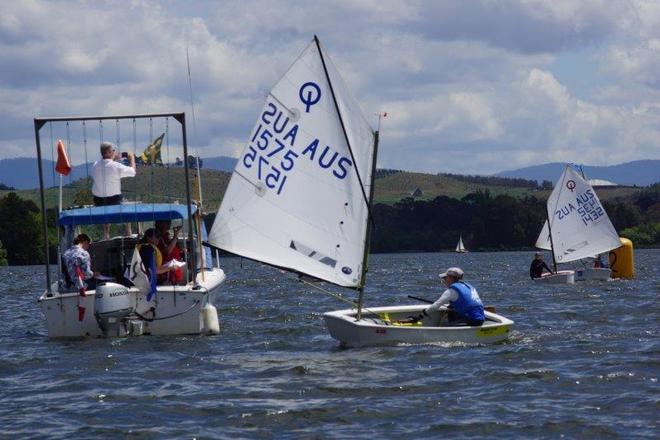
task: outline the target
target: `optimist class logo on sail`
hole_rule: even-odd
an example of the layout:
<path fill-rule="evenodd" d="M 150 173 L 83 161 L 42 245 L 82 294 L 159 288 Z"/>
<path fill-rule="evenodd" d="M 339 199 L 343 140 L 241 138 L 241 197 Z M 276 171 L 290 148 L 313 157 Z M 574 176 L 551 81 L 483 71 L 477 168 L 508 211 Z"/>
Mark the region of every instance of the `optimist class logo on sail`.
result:
<path fill-rule="evenodd" d="M 294 169 L 299 160 L 308 160 L 317 166 L 319 170 L 328 172 L 336 179 L 345 179 L 349 170 L 353 165 L 351 160 L 317 138 L 303 143 L 297 142 L 300 125 L 292 120 L 294 112 L 287 109 L 277 100 L 273 100 L 266 103 L 241 163 L 246 169 L 254 169 L 257 178 L 264 183 L 267 188 L 276 190 L 276 194 L 280 195 L 284 190 L 289 173 Z M 315 82 L 305 82 L 299 89 L 298 97 L 305 108 L 305 113 L 309 113 L 313 116 L 324 114 L 320 112 L 314 112 L 314 107 L 321 99 L 323 95 L 320 87 Z M 313 130 L 302 130 L 314 136 Z"/>

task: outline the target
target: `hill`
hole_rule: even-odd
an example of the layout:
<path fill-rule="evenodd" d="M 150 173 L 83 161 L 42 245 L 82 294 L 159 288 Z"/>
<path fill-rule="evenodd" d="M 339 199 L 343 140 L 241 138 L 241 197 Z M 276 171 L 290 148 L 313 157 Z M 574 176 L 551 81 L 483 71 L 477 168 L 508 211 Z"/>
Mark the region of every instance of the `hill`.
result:
<path fill-rule="evenodd" d="M 232 172 L 236 165 L 238 159 L 230 157 L 224 156 L 219 156 L 215 157 L 203 158 L 203 168 L 208 169 L 219 171 Z"/>
<path fill-rule="evenodd" d="M 542 199 L 548 198 L 549 190 L 541 190 L 530 181 L 478 176 L 459 176 L 447 174 L 436 175 L 390 170 L 379 170 L 375 184 L 375 202 L 391 205 L 403 199 L 410 198 L 417 200 L 432 200 L 439 196 L 460 199 L 471 193 L 488 191 L 492 196 L 509 195 L 517 198 L 532 196 Z M 184 170 L 178 167 L 138 167 L 137 177 L 122 180 L 122 188 L 125 199 L 146 202 L 164 202 L 177 200 L 182 203 L 185 199 Z M 226 172 L 202 168 L 201 175 L 203 198 L 206 211 L 216 211 L 223 196 L 231 174 Z M 71 181 L 66 177 L 62 200 L 65 206 L 88 204 L 92 204 L 91 181 L 86 178 Z M 599 197 L 604 200 L 630 196 L 639 190 L 634 188 L 618 187 L 598 189 Z M 40 204 L 39 189 L 25 189 L 16 191 L 21 198 Z M 46 202 L 49 207 L 57 206 L 57 187 L 50 187 L 46 193 Z M 193 181 L 192 198 L 197 199 L 196 181 Z M 0 190 L 0 197 L 10 192 L 9 190 Z M 49 174 L 50 170 L 44 173 Z"/>
<path fill-rule="evenodd" d="M 184 169 L 177 167 L 168 168 L 160 167 L 139 167 L 135 178 L 122 179 L 122 192 L 126 200 L 136 200 L 156 203 L 175 202 L 184 203 L 186 198 Z M 225 172 L 201 169 L 202 189 L 202 198 L 207 209 L 217 209 L 229 182 L 230 174 Z M 91 179 L 83 178 L 65 185 L 63 189 L 63 202 L 64 206 L 92 204 Z M 34 201 L 39 207 L 40 203 L 39 188 L 15 191 L 21 198 Z M 58 202 L 58 187 L 53 187 L 46 190 L 46 207 L 56 207 Z M 198 193 L 196 181 L 192 181 L 192 197 L 198 200 Z M 4 190 L 0 192 L 0 197 L 12 191 Z M 191 173 L 192 180 L 195 173 Z"/>
<path fill-rule="evenodd" d="M 583 166 L 584 174 L 590 179 L 602 179 L 611 181 L 620 185 L 635 186 L 647 186 L 660 181 L 660 160 L 638 160 L 617 165 L 609 166 L 591 166 L 587 165 Z M 565 165 L 564 163 L 549 163 L 545 164 L 533 166 L 497 173 L 496 176 L 515 178 L 522 178 L 535 180 L 539 182 L 546 180 L 554 182 L 558 179 L 562 172 Z"/>
<path fill-rule="evenodd" d="M 14 158 L 0 160 L 0 184 L 22 190 L 39 188 L 38 170 L 36 158 Z M 224 156 L 219 156 L 208 158 L 202 158 L 202 165 L 203 169 L 231 172 L 234 169 L 237 159 Z M 54 162 L 49 159 L 44 159 L 42 163 L 44 175 L 44 186 L 50 187 L 59 185 L 59 177 L 54 171 Z M 88 166 L 90 169 L 93 162 L 86 165 L 84 164 L 73 166 L 70 175 L 64 178 L 65 184 L 84 178 L 88 175 Z"/>

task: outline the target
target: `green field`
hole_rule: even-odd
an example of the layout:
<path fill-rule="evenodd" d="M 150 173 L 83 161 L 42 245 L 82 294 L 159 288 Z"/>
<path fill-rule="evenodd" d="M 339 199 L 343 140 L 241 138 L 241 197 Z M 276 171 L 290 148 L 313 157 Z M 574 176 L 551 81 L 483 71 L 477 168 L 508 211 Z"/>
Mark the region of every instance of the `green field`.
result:
<path fill-rule="evenodd" d="M 460 199 L 468 194 L 480 191 L 488 191 L 494 196 L 504 194 L 516 197 L 533 196 L 544 199 L 549 195 L 549 191 L 515 186 L 497 185 L 488 185 L 461 180 L 445 175 L 437 175 L 409 172 L 395 172 L 375 180 L 375 201 L 379 203 L 392 204 L 413 194 L 418 189 L 422 192 L 415 199 L 428 200 L 443 196 Z M 122 180 L 122 188 L 125 200 L 138 200 L 144 202 L 184 202 L 186 198 L 184 180 L 184 170 L 180 168 L 140 167 L 135 178 L 130 178 Z M 201 169 L 201 175 L 203 200 L 206 212 L 216 211 L 223 196 L 230 177 L 229 173 L 218 171 Z M 91 204 L 91 180 L 84 179 L 73 182 L 66 182 L 63 193 L 64 206 Z M 597 192 L 600 198 L 605 200 L 629 196 L 640 190 L 637 188 L 618 187 L 614 188 L 598 188 Z M 40 204 L 38 189 L 16 191 L 20 197 Z M 57 207 L 57 187 L 46 190 L 46 203 L 48 207 Z M 197 185 L 194 181 L 195 172 L 190 171 L 192 198 L 198 199 Z M 0 191 L 0 197 L 4 195 L 11 191 Z"/>

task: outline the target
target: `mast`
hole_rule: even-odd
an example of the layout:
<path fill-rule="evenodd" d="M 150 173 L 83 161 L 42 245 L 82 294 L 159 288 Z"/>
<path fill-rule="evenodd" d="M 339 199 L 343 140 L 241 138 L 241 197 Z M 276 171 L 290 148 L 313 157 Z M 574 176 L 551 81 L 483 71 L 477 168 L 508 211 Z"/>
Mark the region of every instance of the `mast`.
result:
<path fill-rule="evenodd" d="M 358 289 L 359 294 L 358 299 L 357 320 L 361 319 L 364 291 L 364 287 L 366 283 L 366 275 L 368 268 L 368 260 L 370 245 L 370 238 L 373 227 L 373 219 L 367 218 L 367 228 L 365 236 L 364 252 L 362 266 L 362 271 L 360 285 Z M 379 138 L 379 131 L 374 132 L 374 144 L 372 162 L 369 196 L 369 208 L 372 202 L 374 190 L 374 184 L 376 172 L 377 157 Z M 368 211 L 368 216 L 371 217 L 371 208 Z"/>
<path fill-rule="evenodd" d="M 371 210 L 371 202 L 373 195 L 373 183 L 375 175 L 375 167 L 377 156 L 378 136 L 378 132 L 374 132 L 374 150 L 372 158 L 371 183 L 370 192 L 369 196 L 366 195 L 363 182 L 357 167 L 355 169 L 358 180 L 367 208 L 367 229 L 365 235 L 365 241 L 362 268 L 362 272 L 360 281 L 358 301 L 357 321 L 361 319 L 361 313 L 363 301 L 364 287 L 366 280 L 366 275 L 368 260 L 370 232 L 371 230 L 370 223 L 373 224 L 373 216 Z M 333 87 L 327 68 L 318 37 L 315 34 L 314 38 L 321 60 L 327 82 L 330 89 L 334 104 L 351 158 L 354 164 L 357 164 L 350 142 Z"/>
<path fill-rule="evenodd" d="M 557 270 L 557 265 L 555 255 L 554 246 L 553 242 L 551 226 L 550 222 L 550 218 L 547 203 L 546 205 L 546 221 L 547 221 L 550 240 L 551 246 L 551 255 L 552 253 L 554 271 L 556 274 Z"/>
<path fill-rule="evenodd" d="M 345 126 L 338 104 L 332 83 L 325 62 L 318 37 L 315 34 L 314 38 L 321 60 L 325 75 L 327 81 L 330 89 L 334 104 L 341 126 L 347 146 L 353 162 L 355 164 L 357 163 L 354 156 L 350 141 L 347 134 Z M 371 204 L 366 194 L 363 182 L 357 167 L 356 165 L 355 169 L 359 184 L 360 184 L 361 191 L 368 209 L 368 216 L 373 223 L 373 217 L 371 214 Z"/>
<path fill-rule="evenodd" d="M 35 118 L 34 122 L 37 153 L 38 170 L 40 186 L 40 195 L 42 219 L 44 246 L 44 260 L 46 276 L 46 284 L 47 296 L 52 296 L 51 281 L 49 263 L 48 234 L 45 197 L 41 152 L 40 136 L 39 132 L 44 123 L 41 121 Z"/>
<path fill-rule="evenodd" d="M 184 169 L 186 192 L 186 202 L 188 218 L 188 235 L 191 251 L 191 260 L 192 266 L 191 268 L 193 288 L 198 288 L 196 273 L 197 274 L 196 258 L 195 254 L 193 233 L 194 229 L 191 205 L 192 201 L 191 199 L 190 182 L 188 166 L 188 160 L 187 137 L 186 130 L 185 113 L 181 113 L 178 119 L 182 125 L 182 134 L 184 161 Z M 201 234 L 197 239 L 201 240 Z M 202 233 L 199 231 L 198 235 Z"/>

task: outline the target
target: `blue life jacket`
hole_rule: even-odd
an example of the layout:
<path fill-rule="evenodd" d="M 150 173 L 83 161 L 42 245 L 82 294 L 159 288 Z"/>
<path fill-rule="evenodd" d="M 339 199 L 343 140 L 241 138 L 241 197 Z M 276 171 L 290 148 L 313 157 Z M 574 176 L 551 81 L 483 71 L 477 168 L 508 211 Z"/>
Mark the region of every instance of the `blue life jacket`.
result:
<path fill-rule="evenodd" d="M 470 285 L 462 281 L 457 281 L 448 287 L 458 293 L 458 299 L 451 302 L 451 304 L 457 314 L 464 319 L 478 321 L 485 321 L 484 307 L 475 289 Z"/>

